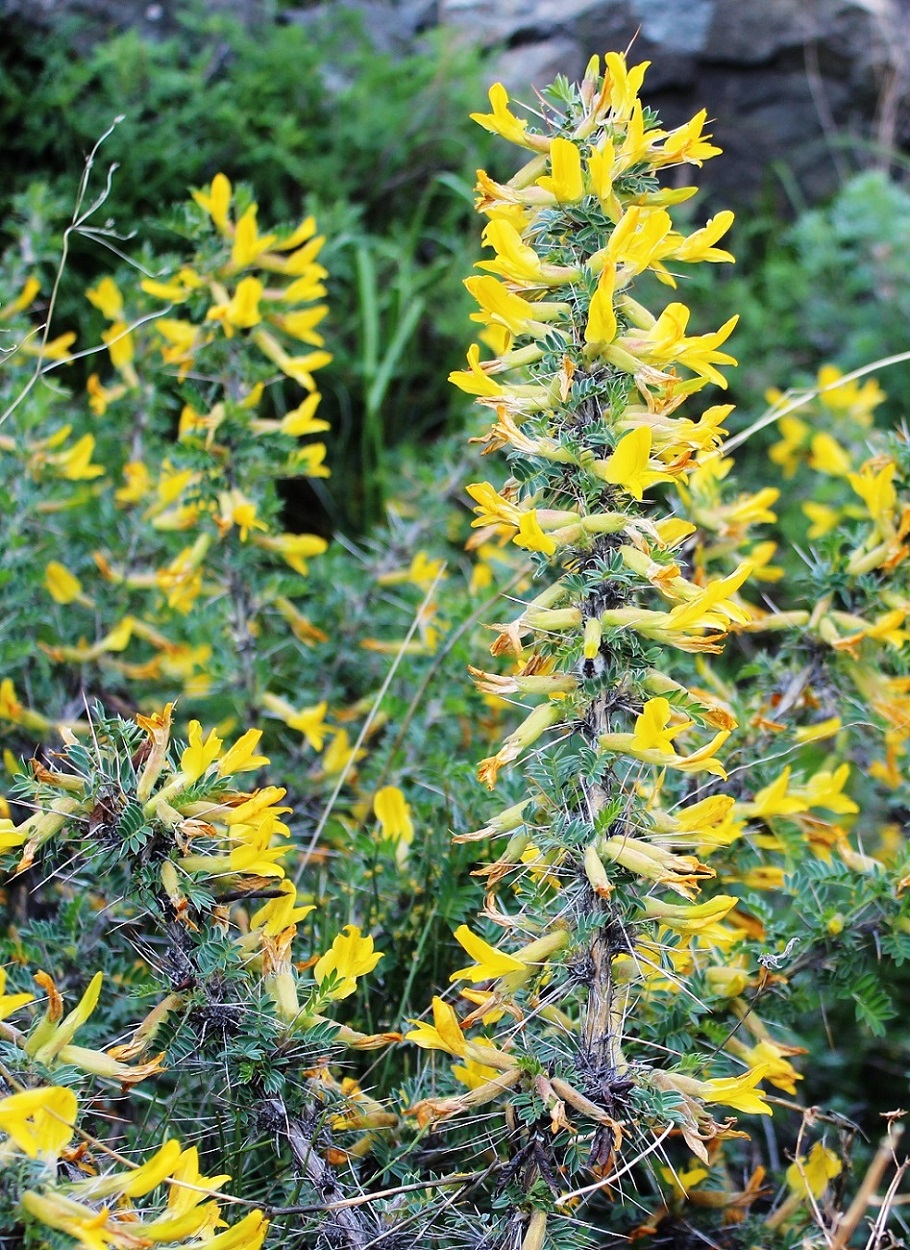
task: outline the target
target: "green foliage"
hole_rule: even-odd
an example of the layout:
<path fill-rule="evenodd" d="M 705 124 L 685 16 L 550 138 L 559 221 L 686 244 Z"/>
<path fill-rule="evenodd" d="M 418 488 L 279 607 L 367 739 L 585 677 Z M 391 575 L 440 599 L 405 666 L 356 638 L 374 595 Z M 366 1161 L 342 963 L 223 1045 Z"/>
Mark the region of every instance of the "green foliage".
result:
<path fill-rule="evenodd" d="M 202 187 L 219 171 L 255 186 L 264 217 L 279 223 L 299 218 L 306 205 L 317 212 L 331 239 L 326 257 L 333 274 L 331 335 L 336 362 L 325 405 L 340 437 L 333 456 L 339 491 L 299 490 L 290 503 L 301 527 L 364 529 L 382 518 L 384 499 L 394 491 L 386 470 L 387 449 L 416 434 L 439 432 L 461 413 L 444 378 L 459 356 L 467 305 L 460 279 L 473 260 L 468 221 L 474 170 L 483 162 L 484 136 L 465 116 L 479 93 L 479 67 L 473 54 L 444 42 L 397 60 L 375 51 L 352 15 L 339 12 L 317 22 L 245 29 L 224 19 L 205 18 L 192 11 L 178 17 L 180 33 L 152 43 L 133 31 L 99 43 L 77 57 L 66 38 L 49 40 L 22 27 L 19 46 L 6 44 L 0 69 L 1 116 L 10 139 L 0 159 L 2 221 L 9 222 L 24 212 L 22 196 L 45 197 L 34 257 L 55 264 L 55 244 L 71 206 L 85 154 L 119 117 L 98 162 L 118 166 L 103 211 L 111 247 L 129 251 L 126 237 L 138 221 L 157 251 L 172 247 L 174 221 L 160 220 L 164 205 L 179 203 L 189 187 Z M 80 243 L 63 277 L 57 313 L 67 326 L 88 328 L 81 294 L 95 263 Z M 49 185 L 45 191 L 26 191 L 39 177 Z M 423 316 L 431 289 L 435 317 Z"/>
<path fill-rule="evenodd" d="M 37 45 L 5 71 L 22 98 L 29 72 L 42 84 L 15 158 L 56 162 L 51 180 L 15 194 L 0 293 L 9 354 L 1 380 L 0 718 L 9 776 L 0 823 L 4 923 L 0 941 L 0 1102 L 49 1087 L 78 1093 L 87 1153 L 33 1157 L 0 1127 L 0 1242 L 66 1250 L 89 1235 L 65 1206 L 103 1175 L 83 1220 L 150 1220 L 181 1184 L 132 1192 L 108 1178 L 176 1135 L 206 1173 L 232 1172 L 220 1191 L 269 1210 L 271 1246 L 590 1247 L 636 1238 L 645 1245 L 814 1246 L 830 1238 L 856 1177 L 805 1203 L 786 1165 L 847 1113 L 874 1139 L 880 1107 L 867 1090 L 908 1061 L 900 1029 L 910 956 L 905 780 L 908 444 L 869 425 L 877 394 L 833 391 L 734 481 L 712 473 L 714 439 L 674 414 L 679 378 L 650 359 L 643 284 L 629 271 L 615 309 L 624 355 L 586 333 L 604 271 L 574 266 L 615 239 L 616 215 L 658 192 L 644 157 L 611 182 L 612 211 L 598 192 L 542 208 L 531 242 L 561 274 L 564 309 L 543 331 L 483 442 L 507 438 L 510 479 L 471 532 L 463 488 L 488 462 L 439 434 L 448 348 L 463 337 L 460 285 L 472 248 L 463 231 L 467 142 L 453 122 L 472 70 L 446 49 L 395 63 L 374 55 L 346 28 L 244 32 L 227 24 L 187 22 L 181 39 L 100 43 L 81 62 Z M 872 177 L 852 183 L 831 207 L 763 235 L 764 259 L 746 278 L 681 278 L 682 298 L 748 312 L 737 352 L 755 359 L 743 393 L 757 393 L 838 341 L 842 366 L 893 332 L 905 297 L 890 287 L 910 213 L 904 191 Z M 110 199 L 70 232 L 49 356 L 35 355 L 69 205 L 60 190 L 111 111 L 128 113 L 102 151 L 123 164 Z M 323 322 L 321 264 L 306 257 L 308 328 L 285 319 L 286 239 L 305 204 L 318 208 L 331 311 Z M 748 560 L 769 585 L 728 588 L 698 622 L 671 629 L 669 604 L 692 603 Z M 520 663 L 463 678 L 517 600 Z M 516 969 L 453 980 L 469 925 L 484 959 L 545 944 Z M 783 474 L 781 584 L 766 547 L 761 487 Z M 583 122 L 592 98 L 560 78 L 547 96 L 564 135 Z M 324 530 L 384 518 L 364 537 L 294 550 L 318 504 Z M 774 1110 L 774 1132 L 726 1140 L 725 1115 Z M 501 813 L 492 817 L 474 772 L 509 768 L 515 743 L 528 760 L 499 781 Z M 724 769 L 696 777 L 686 764 L 722 725 Z M 513 728 L 548 693 L 558 716 L 542 741 Z M 652 422 L 644 464 L 613 472 L 630 430 Z M 541 517 L 546 536 L 516 551 L 516 507 Z M 693 527 L 677 541 L 659 536 L 669 502 Z M 46 145 L 53 110 L 64 110 L 70 138 L 59 152 Z M 239 224 L 253 206 L 254 182 L 261 221 L 238 259 Z M 630 474 L 671 468 L 677 482 L 631 488 Z M 830 509 L 828 533 L 807 532 L 807 503 Z M 160 330 L 171 320 L 194 330 L 182 354 Z M 219 216 L 220 169 L 242 175 Z M 77 325 L 84 363 L 53 339 Z M 307 394 L 317 368 L 324 395 L 315 425 Z M 831 1133 L 824 1148 L 846 1165 L 852 1145 Z M 333 477 L 324 477 L 318 433 L 324 415 Z M 33 272 L 44 276 L 43 295 L 16 302 Z M 531 607 L 554 575 L 562 600 Z M 738 1086 L 771 1058 L 762 1089 Z M 124 237 L 148 210 L 164 223 Z M 844 302 L 836 275 L 846 264 L 855 284 Z M 706 633 L 734 634 L 722 659 Z M 815 440 L 834 432 L 845 463 Z M 855 1147 L 857 1179 L 875 1145 Z M 614 139 L 635 129 L 617 112 Z M 204 194 L 186 205 L 184 178 Z"/>
<path fill-rule="evenodd" d="M 743 416 L 760 412 L 768 384 L 797 386 L 810 380 L 824 361 L 836 363 L 844 372 L 907 349 L 905 329 L 908 317 L 908 232 L 910 228 L 910 196 L 901 181 L 880 171 L 868 171 L 851 177 L 826 204 L 804 209 L 792 223 L 756 213 L 735 223 L 730 247 L 738 258 L 735 269 L 707 276 L 697 270 L 686 275 L 685 298 L 695 311 L 722 317 L 738 312 L 741 318 L 731 343 L 741 364 L 730 386 Z M 904 392 L 910 382 L 910 367 L 906 363 L 889 370 L 886 388 L 892 396 Z M 892 422 L 904 415 L 895 401 L 882 411 Z"/>

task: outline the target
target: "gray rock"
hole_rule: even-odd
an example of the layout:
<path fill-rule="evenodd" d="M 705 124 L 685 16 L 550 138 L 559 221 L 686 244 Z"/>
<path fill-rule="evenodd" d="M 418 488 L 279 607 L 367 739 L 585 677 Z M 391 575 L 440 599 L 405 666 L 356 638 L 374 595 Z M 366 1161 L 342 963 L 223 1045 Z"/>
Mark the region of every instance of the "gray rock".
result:
<path fill-rule="evenodd" d="M 910 0 L 468 0 L 439 0 L 440 22 L 492 50 L 490 80 L 501 79 L 516 98 L 528 99 L 558 71 L 577 78 L 592 54 L 632 46 L 630 59 L 651 61 L 643 95 L 668 125 L 679 124 L 706 107 L 725 159 L 709 163 L 698 180 L 724 198 L 740 203 L 770 189 L 785 201 L 784 185 L 791 182 L 810 201 L 830 193 L 876 142 L 907 146 L 910 141 L 910 118 L 900 104 L 910 95 Z"/>
<path fill-rule="evenodd" d="M 488 0 L 439 0 L 439 21 L 443 26 L 469 31 L 473 41 L 481 46 L 488 47 L 497 44 L 531 44 L 553 38 L 570 29 L 578 19 L 602 6 L 603 0 L 498 0 L 494 4 Z"/>
<path fill-rule="evenodd" d="M 379 52 L 406 53 L 425 31 L 438 25 L 438 6 L 435 0 L 345 0 L 342 6 L 331 0 L 325 2 L 305 8 L 293 8 L 282 11 L 282 21 L 305 26 L 330 18 L 342 7 L 359 18 L 364 31 Z"/>
<path fill-rule="evenodd" d="M 503 82 L 512 95 L 533 106 L 534 96 L 529 84 L 539 87 L 548 85 L 559 73 L 575 80 L 583 74 L 586 62 L 581 42 L 566 35 L 558 34 L 543 41 L 520 45 L 507 49 L 496 57 L 496 72 L 499 80 Z"/>

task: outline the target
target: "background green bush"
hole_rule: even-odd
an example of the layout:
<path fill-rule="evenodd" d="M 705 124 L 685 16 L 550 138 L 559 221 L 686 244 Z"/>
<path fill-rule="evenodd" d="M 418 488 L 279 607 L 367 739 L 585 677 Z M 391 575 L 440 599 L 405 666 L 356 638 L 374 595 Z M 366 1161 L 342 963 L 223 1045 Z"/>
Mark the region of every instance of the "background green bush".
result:
<path fill-rule="evenodd" d="M 469 303 L 461 283 L 478 250 L 471 221 L 474 173 L 486 160 L 489 137 L 467 118 L 481 94 L 478 56 L 440 41 L 400 60 L 376 52 L 351 13 L 306 25 L 265 25 L 251 31 L 225 19 L 183 16 L 179 34 L 153 43 L 132 31 L 97 43 L 84 55 L 75 55 L 79 26 L 63 27 L 53 40 L 24 26 L 4 48 L 0 65 L 0 121 L 7 136 L 0 159 L 0 224 L 35 216 L 34 255 L 49 276 L 59 254 L 60 233 L 71 211 L 85 156 L 117 117 L 121 119 L 103 146 L 91 195 L 102 192 L 106 168 L 118 166 L 99 219 L 109 225 L 108 246 L 130 251 L 126 236 L 136 230 L 158 250 L 169 247 L 176 221 L 164 217 L 169 207 L 183 202 L 187 188 L 206 185 L 218 170 L 255 187 L 263 219 L 282 224 L 314 210 L 330 242 L 324 255 L 332 274 L 332 318 L 327 328 L 336 358 L 323 406 L 339 436 L 333 450 L 334 490 L 297 496 L 293 509 L 301 525 L 361 530 L 380 519 L 387 487 L 386 451 L 401 441 L 440 434 L 464 406 L 445 378 L 461 357 Z M 82 291 L 96 268 L 95 248 L 82 240 L 74 247 L 58 300 L 58 322 L 77 329 L 88 316 Z M 432 297 L 433 317 L 423 315 Z"/>

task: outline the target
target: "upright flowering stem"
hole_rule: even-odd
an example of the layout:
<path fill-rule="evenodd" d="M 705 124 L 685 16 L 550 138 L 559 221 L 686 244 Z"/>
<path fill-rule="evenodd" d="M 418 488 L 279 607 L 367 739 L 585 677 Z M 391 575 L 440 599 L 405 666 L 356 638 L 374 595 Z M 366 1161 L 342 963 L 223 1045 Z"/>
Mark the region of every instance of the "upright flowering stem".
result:
<path fill-rule="evenodd" d="M 661 189 L 657 177 L 664 168 L 700 163 L 718 153 L 703 134 L 705 114 L 668 133 L 637 98 L 646 65 L 629 68 L 619 54 L 608 54 L 603 74 L 595 57 L 579 89 L 558 82 L 549 92 L 540 131 L 515 116 L 500 85 L 490 92 L 493 111 L 474 120 L 534 153 L 531 160 L 505 185 L 480 172 L 478 210 L 486 214 L 484 276 L 467 280 L 492 358 L 482 363 L 477 345 L 451 380 L 494 414 L 484 450 L 505 450 L 514 474 L 500 490 L 485 482 L 470 486 L 479 528 L 530 553 L 536 590 L 516 620 L 497 625 L 492 654 L 515 657 L 512 676 L 473 672 L 482 691 L 543 697 L 478 772 L 492 790 L 501 771 L 523 756 L 530 781 L 523 798 L 467 839 L 510 837 L 498 861 L 479 869 L 490 885 L 484 916 L 521 944 L 507 953 L 465 927 L 454 935 L 478 962 L 452 976 L 490 985 L 468 995 L 477 1008 L 459 1024 L 437 999 L 435 1030 L 421 1024 L 410 1040 L 487 1065 L 487 1076 L 474 1071 L 468 1096 L 422 1102 L 414 1110 L 425 1121 L 456 1115 L 483 1102 L 523 1095 L 509 1114 L 523 1126 L 505 1173 L 526 1250 L 559 1238 L 557 1222 L 577 1194 L 609 1185 L 623 1147 L 646 1162 L 671 1133 L 707 1162 L 707 1143 L 728 1132 L 706 1109 L 712 1104 L 769 1114 L 757 1085 L 767 1070 L 756 1063 L 739 1072 L 722 1046 L 700 1053 L 679 1042 L 678 1014 L 693 998 L 684 980 L 717 967 L 742 934 L 727 918 L 738 900 L 726 895 L 695 903 L 733 799 L 711 789 L 727 772 L 716 754 L 737 724 L 727 705 L 690 687 L 693 653 L 717 653 L 730 626 L 750 616 L 736 594 L 751 570 L 748 561 L 713 581 L 697 569 L 697 525 L 644 498 L 655 487 L 677 488 L 686 507 L 688 475 L 717 456 L 730 406 L 710 407 L 697 418 L 676 415 L 681 403 L 709 383 L 726 386 L 718 366 L 736 363 L 722 348 L 737 319 L 708 334 L 688 335 L 689 309 L 672 301 L 656 316 L 634 297 L 636 279 L 646 272 L 673 289 L 680 264 L 733 260 L 717 244 L 733 219 L 724 211 L 687 236 L 675 229 L 668 209 L 694 195 L 694 188 Z M 497 1034 L 465 1041 L 465 1031 L 483 1021 Z M 508 882 L 510 905 L 498 903 L 498 883 Z"/>

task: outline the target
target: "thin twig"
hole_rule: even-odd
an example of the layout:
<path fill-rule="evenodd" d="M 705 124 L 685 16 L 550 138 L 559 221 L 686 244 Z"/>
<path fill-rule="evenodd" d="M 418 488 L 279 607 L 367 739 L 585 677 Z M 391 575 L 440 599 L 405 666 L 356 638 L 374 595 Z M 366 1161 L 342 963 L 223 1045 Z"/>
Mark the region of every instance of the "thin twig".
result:
<path fill-rule="evenodd" d="M 654 1142 L 638 1155 L 617 1171 L 602 1179 L 592 1184 L 559 1196 L 555 1201 L 557 1206 L 561 1206 L 574 1199 L 592 1194 L 611 1184 L 630 1171 L 636 1165 L 655 1151 L 673 1130 L 674 1125 L 668 1125 Z"/>
<path fill-rule="evenodd" d="M 801 392 L 787 403 L 772 407 L 750 426 L 725 442 L 722 454 L 727 455 L 745 442 L 754 434 L 804 406 L 819 396 L 866 375 L 910 360 L 910 350 L 888 357 L 882 358 L 842 376 L 827 386 L 811 388 Z"/>
<path fill-rule="evenodd" d="M 831 1250 L 844 1250 L 868 1207 L 885 1171 L 889 1164 L 895 1161 L 895 1148 L 905 1126 L 893 1120 L 889 1127 L 887 1135 L 883 1138 L 851 1204 L 836 1230 L 831 1245 Z"/>
<path fill-rule="evenodd" d="M 269 1208 L 268 1214 L 270 1218 L 293 1214 L 316 1214 L 329 1212 L 366 1204 L 377 1200 L 395 1197 L 401 1194 L 421 1190 L 471 1184 L 487 1175 L 490 1169 L 469 1173 L 458 1173 L 446 1177 L 426 1179 L 341 1200 L 335 1203 L 302 1205 L 298 1206 Z"/>
<path fill-rule="evenodd" d="M 77 194 L 75 206 L 70 224 L 63 232 L 60 260 L 56 271 L 41 341 L 42 352 L 37 357 L 34 373 L 19 394 L 0 417 L 1 426 L 29 393 L 46 371 L 43 356 L 43 350 L 48 341 L 63 274 L 68 260 L 70 238 L 106 200 L 110 192 L 112 177 L 116 164 L 109 169 L 104 191 L 85 212 L 81 211 L 87 192 L 90 175 L 99 149 L 120 122 L 124 120 L 124 115 L 118 115 L 97 141 L 86 158 Z"/>
<path fill-rule="evenodd" d="M 443 563 L 429 587 L 404 640 L 398 650 L 387 675 L 366 718 L 346 764 L 339 774 L 336 784 L 311 838 L 302 855 L 294 880 L 297 885 L 316 847 L 359 751 L 377 715 L 383 700 L 410 641 L 417 629 L 422 618 L 422 614 L 429 604 L 445 569 Z"/>

